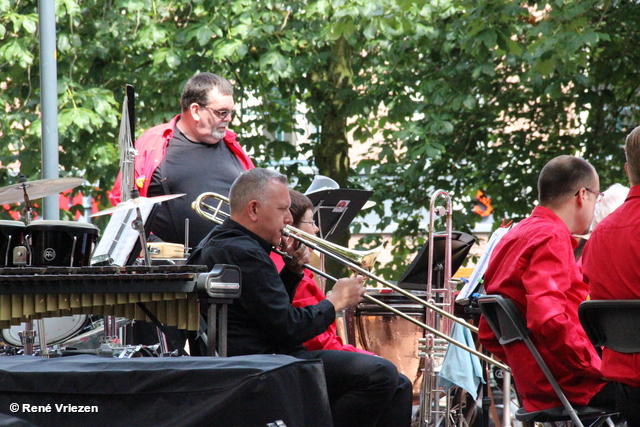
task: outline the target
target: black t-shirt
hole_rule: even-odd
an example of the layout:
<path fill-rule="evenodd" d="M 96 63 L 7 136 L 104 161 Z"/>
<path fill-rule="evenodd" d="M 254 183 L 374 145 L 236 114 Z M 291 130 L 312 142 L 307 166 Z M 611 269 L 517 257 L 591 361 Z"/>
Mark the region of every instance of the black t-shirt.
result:
<path fill-rule="evenodd" d="M 200 217 L 191 207 L 192 202 L 203 192 L 213 192 L 228 197 L 230 188 L 235 179 L 244 170 L 239 160 L 223 141 L 213 145 L 190 141 L 176 126 L 174 134 L 167 146 L 165 156 L 161 164 L 154 172 L 148 192 L 149 197 L 168 194 L 187 193 L 184 196 L 161 203 L 150 231 L 162 241 L 185 244 L 185 218 L 189 218 L 189 246 L 194 247 L 209 233 L 215 224 Z"/>

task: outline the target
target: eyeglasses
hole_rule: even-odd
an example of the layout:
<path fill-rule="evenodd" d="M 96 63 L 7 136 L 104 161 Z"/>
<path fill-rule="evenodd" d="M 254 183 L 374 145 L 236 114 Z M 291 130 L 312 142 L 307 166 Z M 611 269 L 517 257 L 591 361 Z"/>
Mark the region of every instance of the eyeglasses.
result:
<path fill-rule="evenodd" d="M 314 220 L 308 221 L 301 220 L 298 222 L 308 224 L 315 226 L 317 226 Z"/>
<path fill-rule="evenodd" d="M 595 191 L 585 187 L 585 190 L 591 193 L 596 195 L 596 203 L 600 203 L 603 199 L 606 193 Z M 574 196 L 577 196 L 580 192 L 580 190 L 578 190 L 575 194 Z"/>
<path fill-rule="evenodd" d="M 218 110 L 211 108 L 213 107 L 206 106 L 202 106 L 207 109 L 208 109 L 215 114 L 214 115 L 221 119 L 225 119 L 229 116 L 233 117 L 235 115 L 236 111 L 235 109 L 227 110 Z"/>

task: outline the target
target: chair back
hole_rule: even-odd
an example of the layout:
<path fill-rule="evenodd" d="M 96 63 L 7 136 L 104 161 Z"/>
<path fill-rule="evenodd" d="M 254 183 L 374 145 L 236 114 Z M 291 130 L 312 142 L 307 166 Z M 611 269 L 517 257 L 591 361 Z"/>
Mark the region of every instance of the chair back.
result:
<path fill-rule="evenodd" d="M 501 345 L 504 345 L 514 341 L 526 339 L 529 336 L 530 332 L 526 325 L 526 321 L 518 309 L 512 301 L 499 295 L 485 295 L 478 298 L 478 301 L 482 315 L 484 316 L 488 324 L 498 339 Z"/>
<path fill-rule="evenodd" d="M 640 300 L 589 300 L 580 304 L 578 311 L 579 319 L 587 335 L 593 344 L 598 347 L 603 346 L 620 353 L 640 353 Z"/>
<path fill-rule="evenodd" d="M 530 338 L 530 331 L 526 326 L 526 321 L 513 301 L 506 299 L 499 295 L 485 295 L 478 298 L 479 306 L 482 314 L 496 336 L 501 345 L 504 345 L 517 340 L 522 340 L 524 342 L 554 390 L 570 418 L 576 426 L 582 427 L 583 425 L 579 419 L 574 409 L 564 394 L 556 380 L 540 354 Z"/>

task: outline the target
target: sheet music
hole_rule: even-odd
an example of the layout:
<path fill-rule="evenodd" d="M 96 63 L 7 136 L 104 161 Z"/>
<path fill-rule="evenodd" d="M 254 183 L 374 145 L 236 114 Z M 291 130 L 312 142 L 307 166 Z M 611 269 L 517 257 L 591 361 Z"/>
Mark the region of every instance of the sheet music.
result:
<path fill-rule="evenodd" d="M 484 250 L 484 251 L 470 276 L 467 284 L 465 285 L 456 298 L 456 302 L 468 299 L 476 289 L 479 282 L 483 277 L 488 266 L 491 254 L 496 245 L 509 229 L 509 228 L 500 227 L 492 235 Z"/>
<path fill-rule="evenodd" d="M 98 257 L 102 255 L 106 255 L 112 259 L 114 265 L 121 266 L 125 265 L 136 242 L 140 237 L 139 233 L 131 226 L 132 221 L 136 218 L 136 209 L 130 209 L 113 213 L 107 226 L 94 252 L 94 258 Z M 143 223 L 145 223 L 154 205 L 152 204 L 139 207 Z"/>

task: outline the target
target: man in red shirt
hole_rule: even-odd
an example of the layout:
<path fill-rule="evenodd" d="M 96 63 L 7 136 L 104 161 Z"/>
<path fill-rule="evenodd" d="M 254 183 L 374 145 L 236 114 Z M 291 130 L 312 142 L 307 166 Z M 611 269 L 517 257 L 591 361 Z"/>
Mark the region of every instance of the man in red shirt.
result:
<path fill-rule="evenodd" d="M 593 231 L 585 247 L 582 260 L 584 279 L 589 285 L 591 299 L 640 299 L 640 245 L 636 237 L 640 231 L 640 127 L 636 127 L 626 138 L 625 147 L 626 160 L 625 169 L 630 182 L 631 188 L 624 203 L 600 222 Z M 624 354 L 605 348 L 603 352 L 602 371 L 605 377 L 618 382 L 618 405 L 622 415 L 627 421 L 629 427 L 640 425 L 640 353 Z"/>
<path fill-rule="evenodd" d="M 559 156 L 547 163 L 541 172 L 538 181 L 539 206 L 535 207 L 531 215 L 505 234 L 493 252 L 485 277 L 486 294 L 498 294 L 513 301 L 526 319 L 534 343 L 567 397 L 572 404 L 614 407 L 614 386 L 605 381 L 600 371 L 601 361 L 581 326 L 577 313 L 578 305 L 587 298 L 588 287 L 582 280 L 582 274 L 574 259 L 573 250 L 578 244 L 572 234 L 585 234 L 592 220 L 595 206 L 601 198 L 598 175 L 592 166 L 584 160 L 573 156 Z M 563 406 L 523 341 L 519 341 L 501 346 L 483 317 L 480 323 L 479 339 L 484 346 L 511 367 L 516 387 L 527 412 Z"/>

